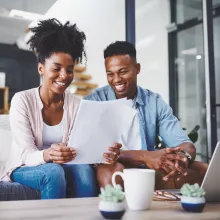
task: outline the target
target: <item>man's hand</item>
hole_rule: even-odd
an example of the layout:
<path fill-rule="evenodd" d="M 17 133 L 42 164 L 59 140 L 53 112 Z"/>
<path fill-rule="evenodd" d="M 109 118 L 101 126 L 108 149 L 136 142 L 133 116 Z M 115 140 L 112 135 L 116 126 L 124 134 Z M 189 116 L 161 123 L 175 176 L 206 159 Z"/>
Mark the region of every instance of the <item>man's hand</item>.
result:
<path fill-rule="evenodd" d="M 163 178 L 165 181 L 172 177 L 176 176 L 177 175 L 181 175 L 181 174 L 185 176 L 187 175 L 188 163 L 188 161 L 185 155 L 185 154 L 180 151 L 181 149 L 180 147 L 177 147 L 173 148 L 166 148 L 166 158 L 175 163 L 174 168 L 165 176 Z"/>
<path fill-rule="evenodd" d="M 149 156 L 147 157 L 145 161 L 144 161 L 148 168 L 149 168 L 160 171 L 165 172 L 167 174 L 171 172 L 171 171 L 175 169 L 175 163 L 166 157 L 167 156 L 166 149 L 163 149 L 161 150 L 149 152 Z"/>
<path fill-rule="evenodd" d="M 109 152 L 107 154 L 107 152 L 103 154 L 103 157 L 105 161 L 106 162 L 110 164 L 113 164 L 117 162 L 119 158 L 120 154 L 120 148 L 123 146 L 119 143 L 114 143 L 116 144 L 112 144 L 114 145 L 108 148 Z"/>
<path fill-rule="evenodd" d="M 53 161 L 54 163 L 61 164 L 71 161 L 76 157 L 76 151 L 72 148 L 68 147 L 63 143 L 60 143 L 56 144 L 52 144 L 51 147 L 45 150 L 44 149 L 44 154 L 43 154 L 45 162 L 48 162 Z"/>
<path fill-rule="evenodd" d="M 187 168 L 188 164 L 187 163 L 187 159 L 184 154 L 180 152 L 180 148 L 178 147 L 174 148 L 167 148 L 160 150 L 148 153 L 152 155 L 149 155 L 149 156 L 145 162 L 145 163 L 149 168 L 161 171 L 166 173 L 167 175 L 162 178 L 166 181 L 170 178 L 178 174 L 188 175 L 187 174 Z"/>

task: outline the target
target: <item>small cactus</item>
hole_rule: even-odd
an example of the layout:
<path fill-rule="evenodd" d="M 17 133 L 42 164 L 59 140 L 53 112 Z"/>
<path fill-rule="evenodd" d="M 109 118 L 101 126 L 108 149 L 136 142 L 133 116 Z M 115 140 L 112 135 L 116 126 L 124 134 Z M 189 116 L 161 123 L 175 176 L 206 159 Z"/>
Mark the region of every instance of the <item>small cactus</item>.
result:
<path fill-rule="evenodd" d="M 186 184 L 183 185 L 181 189 L 181 193 L 183 196 L 192 197 L 203 197 L 205 194 L 205 190 L 204 192 L 203 188 L 200 187 L 199 184 L 195 183 L 197 184 L 192 185 Z"/>
<path fill-rule="evenodd" d="M 116 185 L 116 187 L 114 187 L 110 185 L 106 185 L 105 188 L 101 188 L 101 194 L 99 196 L 102 200 L 112 202 L 120 202 L 124 200 L 125 198 L 124 192 L 122 191 L 122 187 L 120 185 Z"/>

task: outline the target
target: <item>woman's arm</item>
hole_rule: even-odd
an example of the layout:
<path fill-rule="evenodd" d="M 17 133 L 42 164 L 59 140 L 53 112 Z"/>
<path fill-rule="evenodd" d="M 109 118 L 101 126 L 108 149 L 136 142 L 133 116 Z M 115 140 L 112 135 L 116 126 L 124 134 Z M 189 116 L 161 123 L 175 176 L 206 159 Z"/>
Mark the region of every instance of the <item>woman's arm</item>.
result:
<path fill-rule="evenodd" d="M 9 112 L 11 131 L 12 131 L 13 139 L 16 145 L 22 153 L 21 155 L 23 164 L 27 165 L 28 166 L 36 166 L 45 163 L 43 155 L 43 150 L 39 150 L 36 145 L 35 143 L 35 139 L 33 135 L 30 123 L 29 115 L 27 111 L 27 107 L 25 101 L 25 96 L 20 94 L 21 93 L 16 93 L 11 102 L 10 113 Z"/>

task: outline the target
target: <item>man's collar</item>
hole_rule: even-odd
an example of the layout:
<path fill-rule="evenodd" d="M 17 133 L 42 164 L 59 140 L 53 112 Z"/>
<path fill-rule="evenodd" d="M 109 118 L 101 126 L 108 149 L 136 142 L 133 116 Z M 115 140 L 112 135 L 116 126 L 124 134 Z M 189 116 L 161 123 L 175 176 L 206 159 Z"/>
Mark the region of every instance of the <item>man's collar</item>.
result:
<path fill-rule="evenodd" d="M 144 105 L 144 104 L 141 94 L 141 87 L 137 86 L 137 94 L 136 103 L 138 103 L 140 105 Z"/>
<path fill-rule="evenodd" d="M 115 93 L 113 89 L 109 86 L 107 96 L 107 100 L 113 100 L 117 99 Z M 141 96 L 141 89 L 138 85 L 137 87 L 137 94 L 136 103 L 138 103 L 140 105 L 144 105 L 144 103 Z"/>

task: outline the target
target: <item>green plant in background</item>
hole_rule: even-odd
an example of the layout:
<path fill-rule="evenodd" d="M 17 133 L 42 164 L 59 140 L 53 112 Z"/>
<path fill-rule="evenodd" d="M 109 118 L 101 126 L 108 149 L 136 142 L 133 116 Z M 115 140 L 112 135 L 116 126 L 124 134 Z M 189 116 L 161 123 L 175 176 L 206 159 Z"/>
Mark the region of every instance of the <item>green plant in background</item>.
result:
<path fill-rule="evenodd" d="M 120 185 L 116 185 L 116 187 L 114 187 L 110 185 L 106 185 L 105 188 L 101 188 L 101 194 L 99 196 L 102 200 L 110 202 L 120 202 L 124 200 L 125 198 L 124 192 L 122 191 L 122 187 Z"/>
<path fill-rule="evenodd" d="M 198 131 L 200 128 L 199 124 L 198 126 L 197 124 L 188 134 L 188 136 L 193 143 L 195 143 L 198 139 Z M 166 147 L 166 146 L 159 136 L 156 136 L 156 144 L 155 149 L 161 149 Z M 183 130 L 186 130 L 184 127 Z"/>
<path fill-rule="evenodd" d="M 200 187 L 198 183 L 197 183 L 193 185 L 188 184 L 184 184 L 181 189 L 181 191 L 180 189 L 182 195 L 184 196 L 191 197 L 203 197 L 205 194 L 205 190 L 204 192 L 203 188 Z"/>

